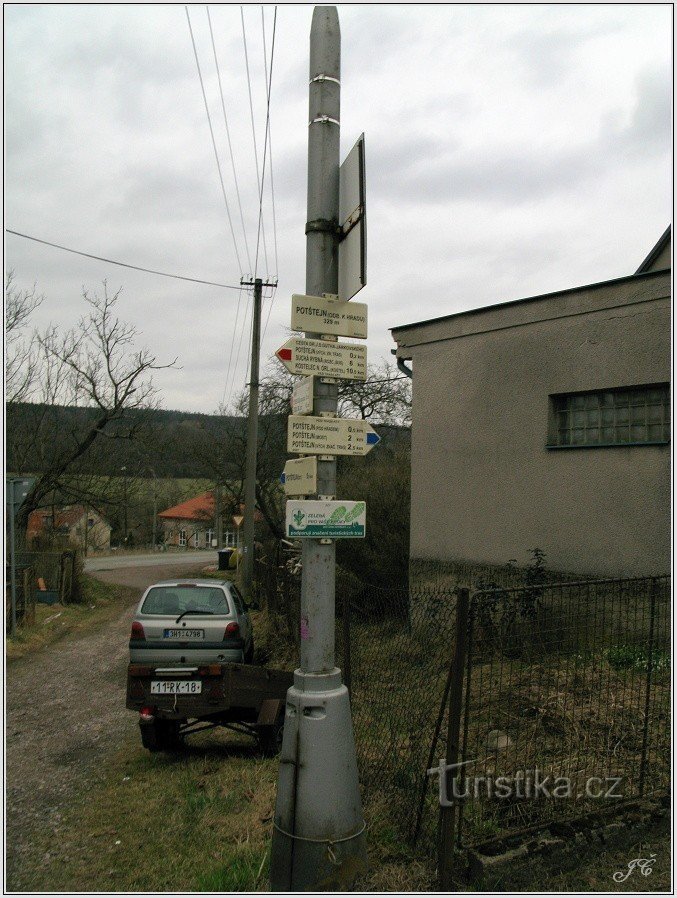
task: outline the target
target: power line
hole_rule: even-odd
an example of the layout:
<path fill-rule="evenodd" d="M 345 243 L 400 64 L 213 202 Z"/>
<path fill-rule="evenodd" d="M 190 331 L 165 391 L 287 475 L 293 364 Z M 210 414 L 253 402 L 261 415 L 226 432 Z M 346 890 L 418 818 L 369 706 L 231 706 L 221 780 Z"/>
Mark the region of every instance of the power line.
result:
<path fill-rule="evenodd" d="M 275 34 L 277 10 L 277 5 L 274 12 L 273 32 L 271 50 L 271 56 L 270 77 L 268 77 L 265 49 L 265 22 L 263 8 L 261 8 L 264 51 L 264 65 L 266 76 L 267 111 L 266 118 L 266 142 L 264 146 L 264 154 L 263 177 L 265 181 L 265 150 L 270 148 L 270 159 L 269 163 L 271 182 L 271 192 L 275 249 L 276 273 L 278 268 L 277 247 L 277 240 L 274 195 L 274 188 L 272 162 L 272 145 L 270 129 L 270 107 L 275 39 Z M 275 290 L 271 296 L 265 324 L 263 330 L 263 339 L 265 337 L 275 298 Z M 259 219 L 259 225 L 262 220 L 262 207 L 263 187 L 262 183 L 260 196 Z M 257 259 L 258 257 L 258 233 L 257 235 Z"/>
<path fill-rule="evenodd" d="M 249 267 L 251 270 L 251 263 L 241 200 L 235 166 L 234 157 L 226 111 L 221 79 L 210 13 L 209 6 L 206 8 L 217 76 L 222 109 L 228 144 L 235 187 L 239 209 L 245 247 Z"/>
<path fill-rule="evenodd" d="M 195 57 L 196 64 L 205 107 L 217 168 L 228 219 L 234 244 L 235 252 L 241 275 L 242 273 L 242 265 L 240 259 L 231 216 L 227 199 L 221 168 L 210 114 L 207 101 L 205 89 L 196 46 L 189 14 L 188 5 L 185 8 L 190 35 Z"/>
<path fill-rule="evenodd" d="M 224 383 L 224 388 L 222 400 L 222 405 L 225 405 L 226 393 L 227 393 L 234 346 L 235 335 L 237 328 L 240 310 L 243 289 L 241 285 L 239 294 L 235 321 L 232 332 L 231 343 L 228 360 L 228 366 L 226 376 Z"/>
<path fill-rule="evenodd" d="M 248 91 L 253 141 L 257 181 L 257 195 L 261 194 L 261 182 L 255 129 L 250 72 L 248 58 L 245 23 L 244 20 L 243 7 L 241 6 L 241 16 L 245 61 L 248 87 Z M 265 226 L 263 226 L 263 233 L 264 255 L 267 274 L 268 266 L 267 249 L 265 237 Z M 257 271 L 257 261 L 255 261 L 254 272 L 253 278 L 256 279 Z M 258 258 L 258 240 L 257 242 L 257 260 Z"/>
<path fill-rule="evenodd" d="M 279 275 L 278 252 L 276 221 L 275 198 L 273 172 L 272 147 L 272 127 L 268 132 L 269 164 L 271 187 L 271 200 L 273 224 L 274 245 L 275 259 L 275 274 Z M 264 72 L 266 81 L 267 93 L 267 102 L 270 103 L 270 88 L 268 82 L 268 76 L 266 56 L 266 47 L 265 24 L 264 8 L 262 4 L 261 9 L 263 38 L 264 60 Z M 271 50 L 271 68 L 272 70 L 273 55 Z M 275 8 L 275 18 L 277 13 L 277 5 Z"/>
<path fill-rule="evenodd" d="M 134 265 L 127 263 L 110 259 L 70 248 L 10 229 L 6 228 L 7 233 L 71 253 L 79 255 L 84 257 L 135 270 L 162 276 L 201 284 L 229 289 L 241 290 L 241 286 L 229 285 L 191 277 L 178 275 Z"/>
<path fill-rule="evenodd" d="M 271 49 L 271 59 L 270 76 L 266 78 L 266 120 L 264 136 L 264 148 L 262 169 L 259 187 L 259 214 L 257 230 L 257 242 L 255 258 L 255 274 L 257 270 L 258 262 L 259 245 L 263 222 L 263 195 L 265 183 L 265 176 L 268 145 L 268 139 L 270 120 L 270 97 L 275 41 L 275 29 L 276 23 L 277 7 L 275 7 L 272 42 Z M 268 267 L 267 252 L 266 254 L 266 270 Z M 264 234 L 264 253 L 265 251 L 265 232 Z"/>

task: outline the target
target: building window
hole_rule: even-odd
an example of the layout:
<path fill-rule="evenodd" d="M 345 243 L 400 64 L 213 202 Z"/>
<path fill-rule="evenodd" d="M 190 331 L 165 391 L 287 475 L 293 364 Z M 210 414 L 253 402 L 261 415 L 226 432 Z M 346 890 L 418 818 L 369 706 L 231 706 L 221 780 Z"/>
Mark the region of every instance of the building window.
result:
<path fill-rule="evenodd" d="M 658 444 L 668 443 L 670 438 L 670 411 L 669 384 L 551 396 L 552 412 L 549 447 L 614 446 Z"/>
<path fill-rule="evenodd" d="M 195 531 L 193 538 L 193 544 L 195 548 L 199 548 L 199 542 L 200 542 L 199 538 L 200 536 L 199 531 Z"/>
<path fill-rule="evenodd" d="M 186 546 L 186 530 L 182 528 L 179 532 L 178 542 L 179 546 Z"/>
<path fill-rule="evenodd" d="M 205 532 L 205 544 L 207 548 L 211 547 L 213 538 L 214 538 L 214 533 L 213 529 L 207 529 Z"/>

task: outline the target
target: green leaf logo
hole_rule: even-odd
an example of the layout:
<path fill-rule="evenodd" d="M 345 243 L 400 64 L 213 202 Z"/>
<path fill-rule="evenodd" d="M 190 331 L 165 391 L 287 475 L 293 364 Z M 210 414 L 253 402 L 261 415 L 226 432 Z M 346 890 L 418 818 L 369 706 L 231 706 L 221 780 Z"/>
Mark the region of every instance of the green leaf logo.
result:
<path fill-rule="evenodd" d="M 293 515 L 293 519 L 297 527 L 300 527 L 306 515 L 300 509 Z"/>
<path fill-rule="evenodd" d="M 339 523 L 347 511 L 346 507 L 341 505 L 335 509 L 327 520 L 327 524 L 334 524 Z"/>
<path fill-rule="evenodd" d="M 351 511 L 348 512 L 345 517 L 345 523 L 351 522 L 357 519 L 363 512 L 365 510 L 366 504 L 365 502 L 357 502 Z"/>

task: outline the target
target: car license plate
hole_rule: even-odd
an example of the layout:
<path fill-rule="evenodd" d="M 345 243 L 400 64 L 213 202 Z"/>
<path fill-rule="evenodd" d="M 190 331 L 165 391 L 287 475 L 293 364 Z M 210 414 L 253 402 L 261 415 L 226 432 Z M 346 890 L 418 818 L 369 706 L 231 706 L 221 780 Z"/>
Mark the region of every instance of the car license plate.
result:
<path fill-rule="evenodd" d="M 200 629 L 165 629 L 163 634 L 165 639 L 204 639 L 204 630 Z"/>
<path fill-rule="evenodd" d="M 190 680 L 165 680 L 161 681 L 151 681 L 151 694 L 168 694 L 172 695 L 183 694 L 200 694 L 202 690 L 202 682 Z"/>

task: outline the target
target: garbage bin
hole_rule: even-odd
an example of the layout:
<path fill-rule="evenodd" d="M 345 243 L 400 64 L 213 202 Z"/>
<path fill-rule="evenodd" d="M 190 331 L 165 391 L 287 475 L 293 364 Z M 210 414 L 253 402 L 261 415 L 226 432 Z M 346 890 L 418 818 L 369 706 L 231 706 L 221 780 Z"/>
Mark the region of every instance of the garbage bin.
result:
<path fill-rule="evenodd" d="M 234 550 L 233 548 L 226 548 L 224 549 L 218 550 L 218 570 L 228 570 L 231 556 Z"/>

